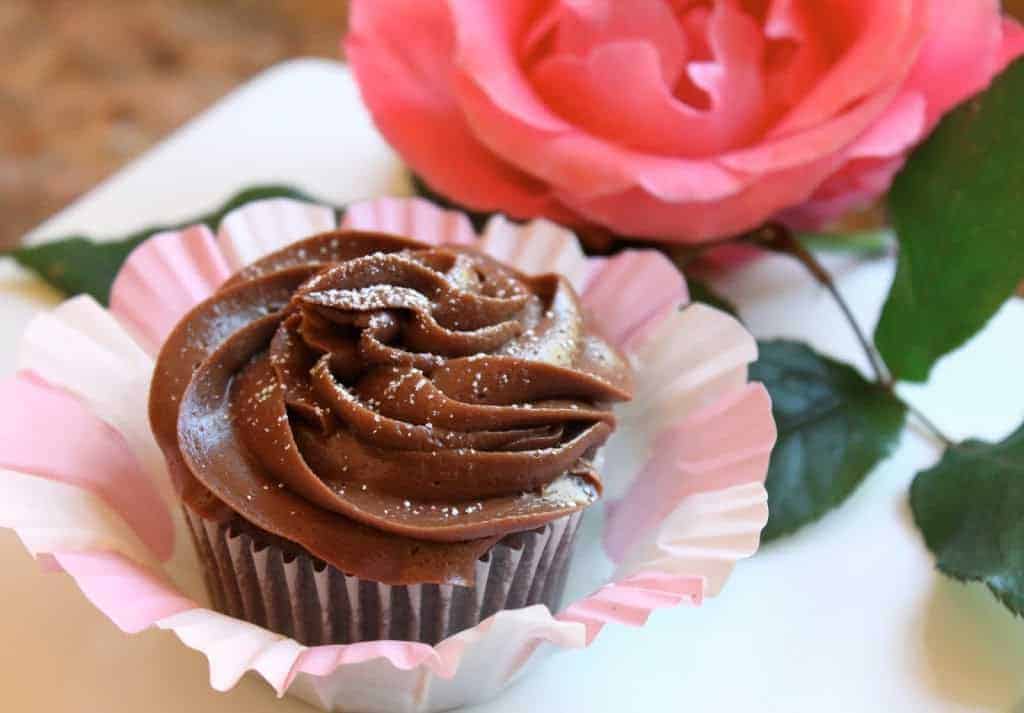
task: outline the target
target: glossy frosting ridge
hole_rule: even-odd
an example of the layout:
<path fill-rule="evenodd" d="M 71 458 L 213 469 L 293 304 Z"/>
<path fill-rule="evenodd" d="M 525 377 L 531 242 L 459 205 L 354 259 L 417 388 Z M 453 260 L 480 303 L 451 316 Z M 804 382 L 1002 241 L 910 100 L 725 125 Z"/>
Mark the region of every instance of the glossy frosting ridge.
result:
<path fill-rule="evenodd" d="M 422 582 L 471 583 L 474 562 L 503 536 L 536 528 L 592 504 L 602 489 L 591 459 L 615 426 L 610 404 L 630 397 L 630 372 L 623 358 L 590 328 L 573 288 L 556 274 L 528 277 L 470 248 L 432 247 L 391 235 L 337 231 L 298 242 L 243 269 L 179 323 L 160 351 L 150 398 L 151 423 L 187 507 L 219 519 L 234 517 L 303 548 L 346 573 L 391 584 Z"/>

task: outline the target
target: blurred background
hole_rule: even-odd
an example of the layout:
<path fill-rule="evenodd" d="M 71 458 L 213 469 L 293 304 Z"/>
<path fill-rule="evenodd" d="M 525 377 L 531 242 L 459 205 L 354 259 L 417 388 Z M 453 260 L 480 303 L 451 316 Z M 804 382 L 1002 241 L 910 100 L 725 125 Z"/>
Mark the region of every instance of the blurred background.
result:
<path fill-rule="evenodd" d="M 281 60 L 298 56 L 339 57 L 339 41 L 346 24 L 347 2 L 339 0 L 0 0 L 0 216 L 0 248 L 14 244 L 23 234 L 139 154 L 246 79 Z"/>

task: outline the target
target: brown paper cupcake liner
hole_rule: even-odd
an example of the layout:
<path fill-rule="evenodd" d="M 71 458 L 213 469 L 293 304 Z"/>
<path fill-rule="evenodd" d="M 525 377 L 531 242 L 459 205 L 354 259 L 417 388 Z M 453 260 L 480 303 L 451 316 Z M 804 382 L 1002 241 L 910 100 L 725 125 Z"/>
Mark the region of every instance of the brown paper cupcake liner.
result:
<path fill-rule="evenodd" d="M 390 585 L 351 576 L 309 555 L 286 550 L 237 524 L 212 522 L 185 508 L 185 515 L 197 548 L 214 610 L 250 622 L 292 638 L 305 645 L 342 644 L 376 640 L 404 640 L 433 644 L 475 625 L 498 611 L 544 604 L 554 613 L 560 603 L 582 512 L 563 518 L 531 532 L 514 534 L 501 540 L 476 563 L 476 583 L 473 587 L 445 584 Z"/>

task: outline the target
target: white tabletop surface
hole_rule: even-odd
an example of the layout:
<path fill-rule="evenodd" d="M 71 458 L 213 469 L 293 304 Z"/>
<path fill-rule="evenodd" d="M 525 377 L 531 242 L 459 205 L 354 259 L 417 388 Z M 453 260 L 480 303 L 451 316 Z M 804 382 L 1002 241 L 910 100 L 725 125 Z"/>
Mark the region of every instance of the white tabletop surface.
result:
<path fill-rule="evenodd" d="M 1015 621 L 981 586 L 956 584 L 937 574 L 909 515 L 906 494 L 913 473 L 938 459 L 938 446 L 909 428 L 894 455 L 877 467 L 860 490 L 840 509 L 793 537 L 771 545 L 740 566 L 720 597 L 701 606 L 657 613 L 643 630 L 608 627 L 589 650 L 562 654 L 477 713 L 677 711 L 1009 711 L 1024 713 L 1024 621 Z M 29 236 L 34 242 L 74 231 L 113 236 L 157 221 L 182 219 L 214 206 L 242 186 L 271 181 L 292 183 L 335 202 L 407 189 L 400 163 L 374 131 L 346 69 L 337 63 L 307 60 L 279 66 L 246 85 Z M 42 574 L 11 532 L 0 530 L 0 583 L 4 604 L 0 609 L 0 710 L 23 713 L 296 712 L 310 709 L 291 699 L 278 701 L 260 680 L 249 677 L 227 695 L 209 689 L 205 660 L 165 631 L 126 636 L 88 604 L 67 576 Z M 954 437 L 1003 438 L 1024 416 L 1024 379 L 1020 375 L 1024 344 L 1024 304 L 1015 299 L 968 345 L 941 362 L 928 385 L 903 391 Z M 863 366 L 854 342 L 829 298 L 785 258 L 767 258 L 733 275 L 724 286 L 758 336 L 807 338 L 819 349 Z M 0 261 L 0 376 L 13 371 L 17 336 L 32 316 L 56 303 L 57 295 L 8 261 Z M 866 324 L 873 325 L 894 269 L 891 260 L 860 264 L 835 260 L 841 286 Z"/>

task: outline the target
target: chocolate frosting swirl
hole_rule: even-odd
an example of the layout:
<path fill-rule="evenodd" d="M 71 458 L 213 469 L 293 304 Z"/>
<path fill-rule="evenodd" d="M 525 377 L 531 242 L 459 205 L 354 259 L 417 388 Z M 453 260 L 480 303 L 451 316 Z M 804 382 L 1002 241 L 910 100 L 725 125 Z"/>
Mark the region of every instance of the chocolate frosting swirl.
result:
<path fill-rule="evenodd" d="M 610 403 L 630 397 L 630 372 L 621 356 L 588 328 L 576 294 L 564 279 L 553 274 L 530 278 L 476 251 L 460 247 L 430 247 L 394 236 L 339 231 L 316 236 L 270 255 L 238 273 L 176 326 L 159 355 L 150 398 L 151 423 L 187 506 L 223 520 L 235 515 L 278 538 L 298 545 L 349 574 L 393 584 L 471 581 L 474 561 L 504 535 L 532 529 L 588 506 L 602 490 L 590 460 L 614 428 Z"/>

